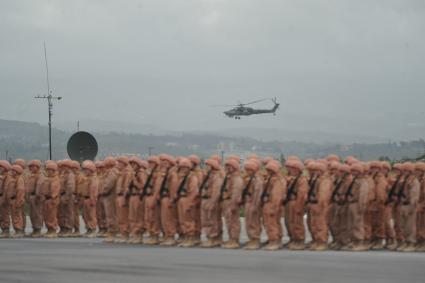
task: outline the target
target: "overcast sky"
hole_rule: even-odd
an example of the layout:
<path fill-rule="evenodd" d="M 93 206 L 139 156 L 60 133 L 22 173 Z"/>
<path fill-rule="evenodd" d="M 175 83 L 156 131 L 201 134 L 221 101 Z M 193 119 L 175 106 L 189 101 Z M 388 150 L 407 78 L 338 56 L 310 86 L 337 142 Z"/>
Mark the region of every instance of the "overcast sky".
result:
<path fill-rule="evenodd" d="M 57 121 L 72 121 L 88 119 L 127 121 L 157 125 L 165 129 L 196 130 L 254 126 L 355 133 L 399 138 L 399 133 L 408 128 L 425 128 L 425 1 L 403 0 L 396 1 L 344 0 L 324 1 L 294 0 L 212 0 L 90 1 L 86 0 L 60 1 L 34 1 L 0 0 L 0 118 L 47 123 L 46 102 L 33 99 L 33 95 L 46 93 L 43 41 L 47 42 L 51 89 L 54 95 L 63 96 L 63 100 L 55 104 L 54 114 Z M 222 113 L 227 108 L 211 108 L 212 104 L 230 104 L 276 96 L 282 105 L 276 117 L 269 115 L 251 117 L 236 121 L 224 117 Z M 258 107 L 272 107 L 272 102 L 263 102 Z"/>

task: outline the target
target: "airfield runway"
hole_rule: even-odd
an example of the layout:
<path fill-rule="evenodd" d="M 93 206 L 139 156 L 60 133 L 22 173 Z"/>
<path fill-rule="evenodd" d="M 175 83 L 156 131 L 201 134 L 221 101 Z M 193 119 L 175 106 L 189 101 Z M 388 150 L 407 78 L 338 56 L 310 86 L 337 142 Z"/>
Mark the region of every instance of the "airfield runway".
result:
<path fill-rule="evenodd" d="M 180 248 L 136 246 L 123 244 L 104 244 L 101 239 L 74 238 L 62 239 L 25 239 L 0 239 L 0 282 L 27 282 L 54 283 L 67 282 L 71 283 L 90 282 L 106 283 L 111 282 L 157 282 L 161 283 L 172 282 L 256 282 L 356 282 L 412 282 L 425 282 L 425 253 L 368 252 L 315 252 L 303 251 L 297 252 L 285 250 L 274 252 L 192 248 L 188 249 Z"/>

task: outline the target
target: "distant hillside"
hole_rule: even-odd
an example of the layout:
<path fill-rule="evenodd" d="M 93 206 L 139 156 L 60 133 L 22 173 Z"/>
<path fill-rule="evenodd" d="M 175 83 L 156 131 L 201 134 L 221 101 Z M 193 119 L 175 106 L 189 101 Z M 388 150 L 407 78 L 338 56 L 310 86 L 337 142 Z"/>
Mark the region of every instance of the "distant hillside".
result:
<path fill-rule="evenodd" d="M 93 132 L 99 144 L 99 157 L 104 157 L 108 155 L 133 154 L 144 156 L 148 155 L 149 147 L 153 148 L 152 152 L 155 154 L 164 152 L 176 155 L 184 155 L 195 153 L 203 157 L 213 154 L 237 154 L 245 156 L 251 153 L 256 153 L 263 156 L 270 155 L 277 157 L 297 154 L 303 158 L 316 158 L 325 156 L 331 153 L 335 153 L 342 156 L 353 155 L 365 160 L 374 159 L 385 156 L 392 159 L 413 158 L 423 154 L 425 150 L 425 140 L 420 140 L 405 142 L 391 142 L 371 144 L 356 143 L 352 144 L 330 143 L 323 144 L 281 140 L 277 138 L 273 141 L 262 141 L 245 137 L 230 137 L 204 133 L 157 135 L 130 134 L 122 132 Z M 0 120 L 0 158 L 5 158 L 6 150 L 9 158 L 21 157 L 27 159 L 35 158 L 45 160 L 48 152 L 48 131 L 47 126 L 42 126 L 36 123 Z M 74 131 L 65 131 L 53 129 L 53 151 L 55 159 L 62 159 L 67 157 L 66 150 L 67 141 Z"/>

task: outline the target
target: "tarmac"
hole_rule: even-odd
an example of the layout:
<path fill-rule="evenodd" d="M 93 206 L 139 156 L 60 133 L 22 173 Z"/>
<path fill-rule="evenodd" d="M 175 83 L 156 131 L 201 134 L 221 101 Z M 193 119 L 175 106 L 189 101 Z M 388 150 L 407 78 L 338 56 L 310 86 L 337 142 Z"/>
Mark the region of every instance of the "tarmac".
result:
<path fill-rule="evenodd" d="M 157 282 L 161 283 L 174 282 L 284 282 L 339 282 L 386 282 L 425 282 L 425 253 L 402 253 L 382 251 L 374 252 L 340 252 L 334 251 L 318 252 L 281 250 L 276 252 L 214 249 L 165 247 L 121 244 L 106 244 L 100 239 L 76 238 L 54 239 L 38 239 L 25 238 L 21 239 L 0 239 L 0 282 L 15 282 L 50 283 L 67 282 L 71 283 L 90 282 L 147 282 Z"/>

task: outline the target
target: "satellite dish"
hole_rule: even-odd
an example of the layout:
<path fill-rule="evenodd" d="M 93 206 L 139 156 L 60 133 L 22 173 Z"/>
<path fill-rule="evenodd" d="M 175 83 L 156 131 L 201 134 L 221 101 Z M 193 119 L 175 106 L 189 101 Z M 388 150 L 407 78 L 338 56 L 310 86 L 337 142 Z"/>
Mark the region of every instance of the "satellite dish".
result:
<path fill-rule="evenodd" d="M 89 132 L 79 131 L 72 135 L 69 139 L 67 145 L 67 152 L 70 158 L 81 163 L 85 160 L 94 160 L 98 152 L 98 145 L 96 140 Z"/>

